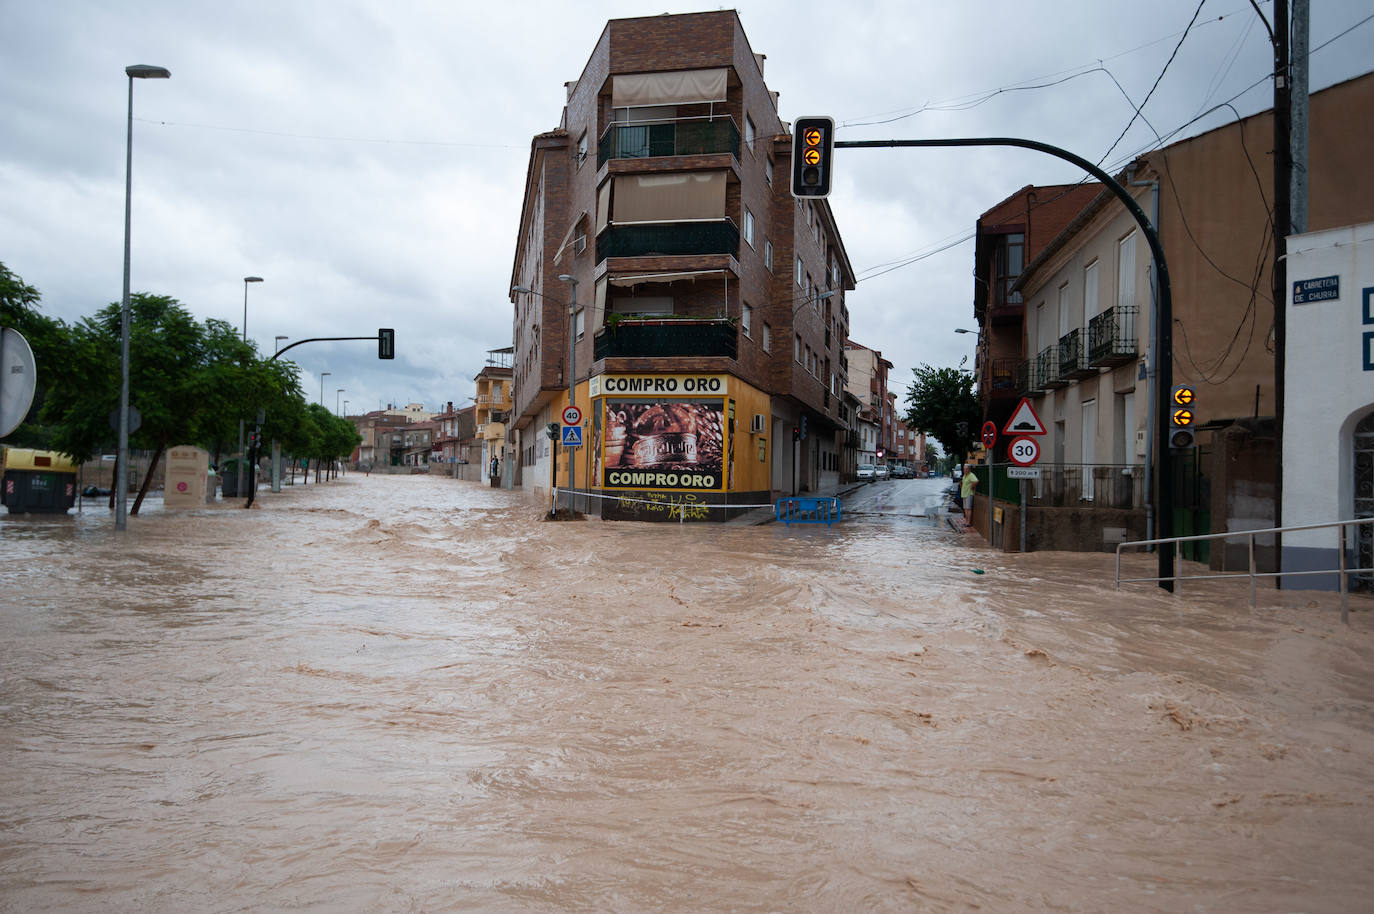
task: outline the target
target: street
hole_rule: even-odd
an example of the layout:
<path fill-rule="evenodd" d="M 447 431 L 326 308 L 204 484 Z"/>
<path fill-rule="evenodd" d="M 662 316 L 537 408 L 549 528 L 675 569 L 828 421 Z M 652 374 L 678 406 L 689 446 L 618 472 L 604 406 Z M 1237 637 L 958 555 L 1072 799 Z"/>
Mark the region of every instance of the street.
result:
<path fill-rule="evenodd" d="M 949 480 L 880 481 L 852 493 L 836 527 L 551 522 L 520 494 L 430 476 L 351 476 L 260 496 L 254 511 L 223 504 L 176 514 L 153 503 L 116 536 L 103 509 L 65 518 L 0 516 L 0 763 L 0 910 L 657 911 L 1357 911 L 1374 895 L 1374 803 L 1366 771 L 1374 750 L 1371 621 L 1363 610 L 1342 627 L 1332 598 L 1269 592 L 1252 611 L 1243 585 L 1199 584 L 1179 598 L 1148 588 L 1114 591 L 1108 554 L 999 554 L 927 517 Z"/>

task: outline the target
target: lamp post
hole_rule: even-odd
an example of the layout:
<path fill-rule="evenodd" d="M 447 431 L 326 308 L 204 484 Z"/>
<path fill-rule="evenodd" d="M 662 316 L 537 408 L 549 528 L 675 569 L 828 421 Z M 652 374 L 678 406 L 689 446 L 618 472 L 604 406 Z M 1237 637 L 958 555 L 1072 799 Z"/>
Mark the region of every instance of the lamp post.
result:
<path fill-rule="evenodd" d="M 319 402 L 322 407 L 323 405 L 324 377 L 330 376 L 331 372 L 326 371 L 321 373 L 320 380 L 320 393 Z"/>
<path fill-rule="evenodd" d="M 829 290 L 813 296 L 809 296 L 798 305 L 793 311 L 793 317 L 795 317 L 803 307 L 812 304 L 818 304 L 819 302 L 827 300 L 836 294 L 834 290 Z"/>
<path fill-rule="evenodd" d="M 341 388 L 336 390 L 336 415 L 341 415 L 340 403 L 340 399 L 341 395 L 346 389 Z"/>
<path fill-rule="evenodd" d="M 348 400 L 343 400 L 343 414 L 346 418 L 348 412 L 348 408 L 349 402 Z"/>
<path fill-rule="evenodd" d="M 243 341 L 246 342 L 246 323 L 247 313 L 248 285 L 251 283 L 260 283 L 264 281 L 262 277 L 252 276 L 248 276 L 243 278 L 244 286 L 243 323 L 242 327 Z"/>
<path fill-rule="evenodd" d="M 127 525 L 127 498 L 129 414 L 129 368 L 131 223 L 132 128 L 133 79 L 170 78 L 170 71 L 161 67 L 146 65 L 132 65 L 125 68 L 128 79 L 128 104 L 126 154 L 126 192 L 123 279 L 121 314 L 121 389 L 120 394 L 117 465 L 119 476 L 116 482 L 115 528 L 118 532 L 125 530 Z"/>
<path fill-rule="evenodd" d="M 289 338 L 289 336 L 281 335 L 274 336 L 274 355 L 280 351 L 280 342 Z"/>

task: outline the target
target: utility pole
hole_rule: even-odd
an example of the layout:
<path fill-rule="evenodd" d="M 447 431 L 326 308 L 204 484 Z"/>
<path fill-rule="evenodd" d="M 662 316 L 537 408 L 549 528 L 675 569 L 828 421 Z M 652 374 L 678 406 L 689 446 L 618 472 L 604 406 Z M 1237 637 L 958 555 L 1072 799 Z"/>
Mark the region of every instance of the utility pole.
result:
<path fill-rule="evenodd" d="M 1274 526 L 1281 527 L 1284 465 L 1283 440 L 1284 420 L 1284 382 L 1286 351 L 1286 302 L 1287 296 L 1286 239 L 1292 228 L 1291 91 L 1289 41 L 1290 32 L 1288 0 L 1274 0 L 1274 17 L 1272 36 L 1274 52 L 1273 159 L 1273 240 L 1274 256 L 1271 288 L 1274 313 L 1274 404 L 1276 432 L 1276 467 L 1274 501 Z M 1282 572 L 1282 549 L 1281 534 L 1275 534 L 1275 570 Z M 1281 588 L 1282 577 L 1275 577 L 1275 586 Z"/>

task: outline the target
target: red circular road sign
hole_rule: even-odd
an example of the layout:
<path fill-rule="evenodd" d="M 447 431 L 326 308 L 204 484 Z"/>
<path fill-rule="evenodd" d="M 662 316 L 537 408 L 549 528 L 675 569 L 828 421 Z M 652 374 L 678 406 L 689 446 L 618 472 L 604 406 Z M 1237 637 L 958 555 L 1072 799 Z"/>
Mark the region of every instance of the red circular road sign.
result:
<path fill-rule="evenodd" d="M 1013 440 L 1008 447 L 1008 455 L 1011 462 L 1019 466 L 1028 467 L 1035 464 L 1039 456 L 1039 445 L 1034 438 L 1022 436 Z"/>
<path fill-rule="evenodd" d="M 580 409 L 576 405 L 571 405 L 562 410 L 562 420 L 565 425 L 576 425 L 580 424 L 582 416 Z"/>
<path fill-rule="evenodd" d="M 985 447 L 990 448 L 994 445 L 997 437 L 997 433 L 996 424 L 990 420 L 984 423 L 982 427 L 981 438 L 982 442 Z"/>

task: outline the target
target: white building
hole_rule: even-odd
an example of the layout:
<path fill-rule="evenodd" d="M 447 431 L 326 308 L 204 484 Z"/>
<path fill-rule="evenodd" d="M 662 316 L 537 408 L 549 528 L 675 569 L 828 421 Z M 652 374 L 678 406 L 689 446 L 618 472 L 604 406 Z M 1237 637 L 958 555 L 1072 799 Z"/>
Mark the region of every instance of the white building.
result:
<path fill-rule="evenodd" d="M 1285 527 L 1374 516 L 1374 223 L 1370 223 L 1289 237 L 1285 372 L 1282 517 Z M 1283 571 L 1337 567 L 1339 555 L 1335 529 L 1289 533 L 1282 540 Z M 1374 568 L 1374 545 L 1368 525 L 1347 540 L 1349 567 Z M 1339 583 L 1335 574 L 1284 579 L 1284 588 L 1335 590 Z M 1374 574 L 1360 575 L 1364 588 L 1374 584 Z"/>

